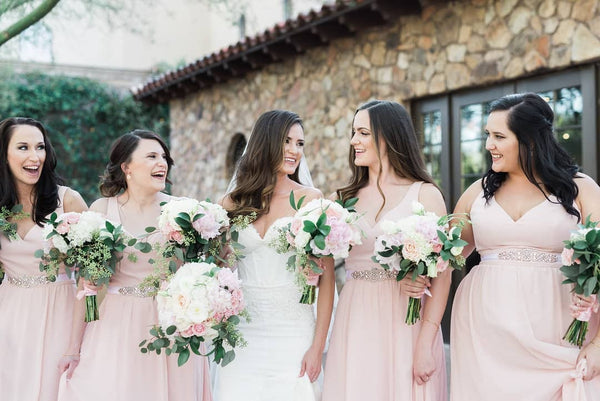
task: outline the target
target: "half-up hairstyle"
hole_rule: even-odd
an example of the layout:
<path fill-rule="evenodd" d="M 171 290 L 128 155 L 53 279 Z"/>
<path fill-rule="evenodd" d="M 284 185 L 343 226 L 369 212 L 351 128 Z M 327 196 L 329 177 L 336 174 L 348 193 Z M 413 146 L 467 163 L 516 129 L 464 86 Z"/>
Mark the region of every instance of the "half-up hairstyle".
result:
<path fill-rule="evenodd" d="M 362 110 L 366 110 L 369 116 L 374 143 L 379 161 L 379 174 L 377 180 L 377 187 L 384 200 L 376 216 L 383 210 L 386 202 L 385 196 L 380 186 L 380 179 L 382 171 L 380 141 L 382 137 L 385 144 L 389 163 L 397 176 L 415 181 L 421 181 L 435 185 L 434 180 L 427 171 L 421 153 L 417 137 L 409 115 L 405 108 L 397 102 L 378 100 L 372 100 L 362 105 L 356 110 L 355 114 Z M 369 169 L 365 166 L 356 166 L 354 149 L 351 144 L 349 151 L 349 165 L 352 172 L 352 176 L 348 185 L 336 191 L 338 198 L 344 200 L 355 197 L 360 189 L 367 185 L 369 178 Z"/>
<path fill-rule="evenodd" d="M 519 164 L 528 180 L 540 190 L 549 201 L 547 193 L 554 195 L 567 212 L 581 220 L 581 215 L 573 205 L 578 195 L 578 188 L 574 180 L 578 172 L 578 167 L 570 156 L 558 143 L 553 132 L 553 124 L 554 114 L 551 108 L 545 100 L 535 93 L 510 94 L 493 102 L 490 107 L 490 113 L 497 111 L 508 111 L 507 120 L 507 126 L 516 135 L 519 145 Z M 490 168 L 483 178 L 482 183 L 485 198 L 488 202 L 506 179 L 507 173 L 494 171 Z"/>
<path fill-rule="evenodd" d="M 117 138 L 112 144 L 110 152 L 110 158 L 105 170 L 101 178 L 99 188 L 102 196 L 109 197 L 116 196 L 127 188 L 127 183 L 125 174 L 120 166 L 124 163 L 130 163 L 132 155 L 139 145 L 140 140 L 145 139 L 154 140 L 158 142 L 162 148 L 165 154 L 167 162 L 167 176 L 170 171 L 174 163 L 169 150 L 163 139 L 158 135 L 151 131 L 136 129 Z M 167 177 L 166 182 L 171 183 Z"/>
<path fill-rule="evenodd" d="M 5 207 L 9 209 L 19 203 L 13 175 L 9 168 L 7 156 L 9 143 L 16 127 L 23 125 L 28 125 L 39 129 L 43 136 L 46 155 L 45 159 L 39 179 L 34 187 L 32 203 L 33 207 L 32 214 L 32 219 L 36 224 L 41 226 L 46 220 L 46 216 L 55 211 L 59 206 L 60 202 L 58 192 L 58 185 L 63 184 L 62 180 L 55 171 L 57 163 L 56 155 L 44 126 L 38 121 L 31 118 L 17 117 L 11 117 L 0 121 L 0 207 Z"/>
<path fill-rule="evenodd" d="M 239 162 L 236 172 L 236 184 L 234 190 L 228 195 L 234 205 L 229 211 L 230 216 L 247 215 L 253 212 L 259 217 L 264 214 L 268 213 L 277 178 L 277 174 L 283 162 L 285 141 L 292 126 L 296 124 L 303 125 L 300 117 L 295 113 L 283 110 L 273 110 L 264 113 L 258 118 L 254 126 L 245 151 Z M 293 180 L 298 182 L 298 167 L 295 172 L 288 176 Z"/>

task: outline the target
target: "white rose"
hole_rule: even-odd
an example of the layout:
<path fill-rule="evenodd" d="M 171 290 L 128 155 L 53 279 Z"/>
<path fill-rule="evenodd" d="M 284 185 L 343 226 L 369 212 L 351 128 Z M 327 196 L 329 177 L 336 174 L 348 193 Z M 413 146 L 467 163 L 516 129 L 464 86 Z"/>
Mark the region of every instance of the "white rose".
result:
<path fill-rule="evenodd" d="M 302 229 L 296 236 L 294 240 L 294 244 L 297 249 L 303 249 L 307 245 L 311 238 L 310 234 L 306 232 Z"/>
<path fill-rule="evenodd" d="M 414 201 L 412 203 L 412 213 L 416 215 L 424 215 L 425 213 L 425 209 L 423 205 L 420 202 Z"/>
<path fill-rule="evenodd" d="M 455 256 L 456 256 L 460 255 L 463 251 L 464 247 L 460 246 L 462 247 L 452 247 L 451 250 L 451 254 Z"/>

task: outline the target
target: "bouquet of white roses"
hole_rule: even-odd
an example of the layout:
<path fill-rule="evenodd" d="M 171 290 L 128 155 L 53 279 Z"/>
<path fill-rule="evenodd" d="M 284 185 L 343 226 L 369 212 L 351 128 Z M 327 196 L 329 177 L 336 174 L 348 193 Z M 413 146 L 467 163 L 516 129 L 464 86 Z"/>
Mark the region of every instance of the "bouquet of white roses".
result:
<path fill-rule="evenodd" d="M 598 222 L 592 222 L 589 215 L 584 224 L 578 225 L 579 229 L 571 233 L 570 238 L 564 241 L 564 248 L 561 256 L 563 266 L 559 269 L 566 278 L 562 284 L 574 284 L 573 291 L 578 294 L 582 294 L 587 297 L 591 296 L 595 300 L 600 288 L 600 230 L 597 226 Z M 595 307 L 589 307 L 585 311 L 575 314 L 573 320 L 563 338 L 578 347 L 582 346 L 588 330 L 588 322 Z"/>
<path fill-rule="evenodd" d="M 344 203 L 320 198 L 312 200 L 306 205 L 302 207 L 304 196 L 296 203 L 292 192 L 290 196 L 290 203 L 296 212 L 291 221 L 277 230 L 275 237 L 268 242 L 280 253 L 294 252 L 288 261 L 288 268 L 296 273 L 297 280 L 302 286 L 304 292 L 299 303 L 312 304 L 315 300 L 315 292 L 319 277 L 324 272 L 311 257 L 318 258 L 325 257 L 346 258 L 352 246 L 361 243 L 362 232 L 356 223 L 360 216 L 352 209 L 358 198 L 353 198 Z"/>
<path fill-rule="evenodd" d="M 167 246 L 162 250 L 163 256 L 169 258 L 173 256 L 184 262 L 195 262 L 203 260 L 211 262 L 218 260 L 222 248 L 226 241 L 226 232 L 229 225 L 229 220 L 226 210 L 219 205 L 206 201 L 199 201 L 189 198 L 177 198 L 161 205 L 161 212 L 158 223 L 158 229 L 168 240 Z M 171 271 L 175 271 L 175 262 L 170 265 Z M 151 232 L 156 228 L 148 227 L 146 231 Z"/>
<path fill-rule="evenodd" d="M 453 216 L 449 215 L 440 217 L 433 213 L 425 211 L 424 206 L 417 202 L 413 202 L 413 214 L 398 221 L 383 221 L 381 225 L 384 234 L 377 237 L 375 243 L 373 260 L 381 265 L 384 269 L 398 272 L 396 277 L 399 282 L 408 274 L 412 274 L 412 279 L 416 280 L 417 276 L 437 277 L 438 273 L 445 271 L 449 265 L 458 269 L 464 267 L 465 259 L 461 253 L 467 242 L 460 238 L 462 226 L 458 225 L 449 229 L 449 222 Z M 420 319 L 421 299 L 410 297 L 405 323 L 411 325 Z"/>
<path fill-rule="evenodd" d="M 200 356 L 200 343 L 211 343 L 208 355 L 214 354 L 214 361 L 225 366 L 235 358 L 234 348 L 245 344 L 242 336 L 237 327 L 240 321 L 240 316 L 247 318 L 240 281 L 230 269 L 220 268 L 212 263 L 201 262 L 184 264 L 172 275 L 165 288 L 157 293 L 157 297 L 160 325 L 153 327 L 150 331 L 153 339 L 140 342 L 141 352 L 145 353 L 153 351 L 160 354 L 163 347 L 167 355 L 178 354 L 178 366 L 184 365 L 190 356 L 190 351 Z"/>
<path fill-rule="evenodd" d="M 120 225 L 116 226 L 100 214 L 91 211 L 80 213 L 71 212 L 60 215 L 53 213 L 43 229 L 44 238 L 48 240 L 48 245 L 47 249 L 36 251 L 35 256 L 41 258 L 40 270 L 45 272 L 49 280 L 54 281 L 59 272 L 60 266 L 64 263 L 67 275 L 74 275 L 77 281 L 82 278 L 96 285 L 108 284 L 110 277 L 114 274 L 116 264 L 127 244 L 128 239 L 125 235 Z M 84 290 L 78 294 L 79 299 L 85 295 L 86 303 L 85 322 L 99 320 L 96 298 L 96 291 L 89 288 L 84 284 Z M 129 240 L 129 245 L 133 245 L 136 240 Z"/>

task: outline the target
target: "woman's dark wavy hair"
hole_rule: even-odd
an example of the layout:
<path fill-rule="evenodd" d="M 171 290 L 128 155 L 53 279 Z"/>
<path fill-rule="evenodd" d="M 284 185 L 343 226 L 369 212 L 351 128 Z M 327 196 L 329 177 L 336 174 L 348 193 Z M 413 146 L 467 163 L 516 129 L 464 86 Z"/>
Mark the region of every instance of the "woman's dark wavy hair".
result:
<path fill-rule="evenodd" d="M 43 136 L 46 154 L 40 177 L 34 187 L 32 194 L 33 198 L 32 201 L 33 207 L 32 218 L 35 223 L 41 226 L 46 220 L 46 216 L 56 210 L 59 206 L 60 202 L 58 192 L 58 185 L 63 184 L 62 180 L 55 171 L 57 163 L 56 155 L 44 126 L 38 121 L 31 118 L 19 117 L 11 117 L 5 119 L 0 122 L 0 207 L 11 208 L 19 203 L 15 184 L 12 172 L 10 170 L 7 159 L 8 146 L 16 127 L 23 125 L 28 125 L 39 129 Z"/>
<path fill-rule="evenodd" d="M 386 148 L 389 162 L 394 171 L 398 176 L 416 181 L 423 181 L 437 186 L 427 171 L 421 155 L 418 139 L 409 115 L 405 108 L 397 102 L 378 100 L 372 100 L 362 105 L 356 110 L 355 115 L 362 110 L 366 110 L 369 116 L 374 143 L 380 163 L 379 173 L 382 172 L 380 138 L 383 138 Z M 348 185 L 336 190 L 337 197 L 343 200 L 355 197 L 360 189 L 366 186 L 369 178 L 368 167 L 355 165 L 355 153 L 352 144 L 349 151 L 349 165 L 352 172 L 352 176 Z M 381 175 L 380 173 L 377 180 L 377 187 L 384 200 L 377 214 L 377 217 L 386 204 L 386 198 L 380 186 L 379 180 Z"/>
<path fill-rule="evenodd" d="M 508 128 L 516 135 L 519 145 L 519 164 L 528 180 L 540 190 L 549 201 L 547 193 L 554 195 L 568 213 L 581 219 L 580 213 L 573 205 L 578 195 L 578 188 L 574 180 L 578 172 L 578 167 L 570 156 L 558 143 L 553 133 L 553 124 L 554 114 L 551 108 L 545 100 L 535 93 L 510 94 L 491 103 L 490 113 L 497 111 L 508 111 L 507 120 Z M 507 178 L 507 173 L 494 171 L 490 168 L 483 178 L 482 185 L 486 201 L 490 200 L 496 191 Z"/>
<path fill-rule="evenodd" d="M 287 136 L 291 128 L 295 124 L 302 126 L 302 121 L 296 113 L 283 110 L 273 110 L 264 113 L 258 118 L 254 126 L 245 151 L 239 162 L 236 172 L 236 185 L 234 189 L 229 195 L 233 205 L 229 213 L 231 217 L 256 213 L 257 218 L 264 214 L 268 213 L 277 178 L 277 173 L 281 166 L 284 155 L 284 147 Z M 298 174 L 298 168 L 289 178 L 299 183 Z"/>
<path fill-rule="evenodd" d="M 139 145 L 140 140 L 145 139 L 154 140 L 158 142 L 165 153 L 168 167 L 167 176 L 174 164 L 167 145 L 161 137 L 152 131 L 137 129 L 123 135 L 115 140 L 111 147 L 109 161 L 101 178 L 99 188 L 102 195 L 106 197 L 112 197 L 117 195 L 128 187 L 125 174 L 120 166 L 124 163 L 130 163 L 132 155 Z M 167 177 L 166 183 L 171 183 Z"/>

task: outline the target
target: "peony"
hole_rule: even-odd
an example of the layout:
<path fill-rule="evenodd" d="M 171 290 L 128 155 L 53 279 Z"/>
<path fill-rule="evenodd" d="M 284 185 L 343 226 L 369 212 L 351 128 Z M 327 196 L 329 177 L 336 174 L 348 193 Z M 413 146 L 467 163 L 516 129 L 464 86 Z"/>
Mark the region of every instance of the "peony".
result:
<path fill-rule="evenodd" d="M 574 253 L 574 249 L 572 249 L 564 248 L 561 254 L 561 261 L 563 265 L 568 266 L 572 264 L 573 264 L 573 262 L 572 258 Z"/>

